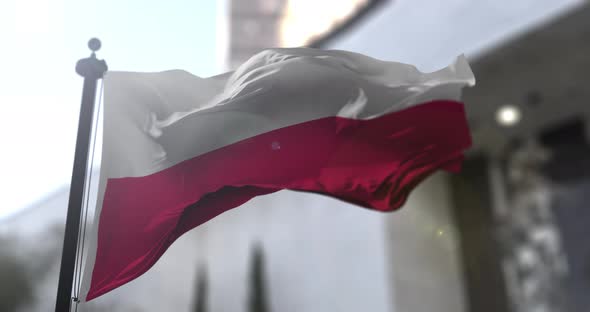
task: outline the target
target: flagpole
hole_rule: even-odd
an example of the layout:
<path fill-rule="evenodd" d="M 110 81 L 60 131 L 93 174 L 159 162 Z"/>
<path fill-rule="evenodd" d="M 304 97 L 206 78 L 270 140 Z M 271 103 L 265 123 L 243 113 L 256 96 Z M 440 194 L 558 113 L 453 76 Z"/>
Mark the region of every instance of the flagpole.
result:
<path fill-rule="evenodd" d="M 78 234 L 80 226 L 80 218 L 83 199 L 84 185 L 86 174 L 90 139 L 93 122 L 93 115 L 95 103 L 97 81 L 102 78 L 107 69 L 106 61 L 96 59 L 95 52 L 100 49 L 101 43 L 98 39 L 94 38 L 88 42 L 88 47 L 92 52 L 90 57 L 78 61 L 76 65 L 76 72 L 84 78 L 82 97 L 77 136 L 74 161 L 71 182 L 61 262 L 55 312 L 69 312 L 72 300 L 72 291 L 78 241 Z"/>

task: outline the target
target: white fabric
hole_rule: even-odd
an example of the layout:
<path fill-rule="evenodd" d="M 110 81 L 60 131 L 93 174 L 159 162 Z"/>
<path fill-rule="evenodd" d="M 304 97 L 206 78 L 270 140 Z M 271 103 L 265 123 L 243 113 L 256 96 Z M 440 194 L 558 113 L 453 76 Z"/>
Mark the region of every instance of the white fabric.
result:
<path fill-rule="evenodd" d="M 254 56 L 233 72 L 208 78 L 201 78 L 184 71 L 176 70 L 157 73 L 108 72 L 104 79 L 104 121 L 102 163 L 96 212 L 88 244 L 89 252 L 85 266 L 82 293 L 84 298 L 88 290 L 96 249 L 96 233 L 107 178 L 143 176 L 157 172 L 183 161 L 233 143 L 273 130 L 325 117 L 337 116 L 349 118 L 368 119 L 433 100 L 459 100 L 462 87 L 476 83 L 473 74 L 464 56 L 460 56 L 452 65 L 432 73 L 422 73 L 413 66 L 399 63 L 382 61 L 359 54 L 343 51 L 328 51 L 304 48 L 266 50 Z"/>

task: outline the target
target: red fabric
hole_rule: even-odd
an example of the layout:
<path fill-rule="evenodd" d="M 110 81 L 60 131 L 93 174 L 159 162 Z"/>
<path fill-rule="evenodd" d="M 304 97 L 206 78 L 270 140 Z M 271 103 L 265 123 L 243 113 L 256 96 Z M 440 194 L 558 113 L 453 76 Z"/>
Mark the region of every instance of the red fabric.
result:
<path fill-rule="evenodd" d="M 180 235 L 222 213 L 244 203 L 253 197 L 285 189 L 313 192 L 331 196 L 364 207 L 381 211 L 391 211 L 400 207 L 406 200 L 410 192 L 418 183 L 438 169 L 445 169 L 456 173 L 460 168 L 463 152 L 472 144 L 462 103 L 450 101 L 437 101 L 426 103 L 370 120 L 357 120 L 333 117 L 306 122 L 259 135 L 199 156 L 148 176 L 108 180 L 99 224 L 97 252 L 90 290 L 86 299 L 91 300 L 136 278 L 148 270 Z"/>

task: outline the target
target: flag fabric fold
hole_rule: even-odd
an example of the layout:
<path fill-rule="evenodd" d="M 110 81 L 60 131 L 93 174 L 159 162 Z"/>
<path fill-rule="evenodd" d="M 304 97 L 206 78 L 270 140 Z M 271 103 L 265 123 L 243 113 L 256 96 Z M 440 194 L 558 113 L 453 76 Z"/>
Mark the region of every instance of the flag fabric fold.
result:
<path fill-rule="evenodd" d="M 363 55 L 344 51 L 297 48 L 266 50 L 254 56 L 233 72 L 208 78 L 200 78 L 180 70 L 156 73 L 108 72 L 104 79 L 103 149 L 97 205 L 89 240 L 82 287 L 83 300 L 91 300 L 136 278 L 148 270 L 177 238 L 187 231 L 230 209 L 237 207 L 254 197 L 285 189 L 318 193 L 374 210 L 391 211 L 401 207 L 414 187 L 438 169 L 456 172 L 460 169 L 464 151 L 472 144 L 463 105 L 460 101 L 462 87 L 474 85 L 475 80 L 466 60 L 462 55 L 450 66 L 432 73 L 421 73 L 412 65 L 377 60 Z"/>

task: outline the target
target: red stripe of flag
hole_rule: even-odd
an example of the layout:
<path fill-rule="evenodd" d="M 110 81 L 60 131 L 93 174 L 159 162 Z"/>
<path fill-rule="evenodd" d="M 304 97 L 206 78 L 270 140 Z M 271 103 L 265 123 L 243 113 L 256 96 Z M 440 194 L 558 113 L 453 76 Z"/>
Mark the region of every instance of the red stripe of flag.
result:
<path fill-rule="evenodd" d="M 451 101 L 434 101 L 369 120 L 359 120 L 336 117 L 323 118 L 283 128 L 256 136 L 185 161 L 159 172 L 143 177 L 108 179 L 99 225 L 97 254 L 87 301 L 95 298 L 136 278 L 148 270 L 180 235 L 222 213 L 244 203 L 253 197 L 287 189 L 319 193 L 375 210 L 390 211 L 400 207 L 417 184 L 439 168 L 455 172 L 459 170 L 464 151 L 472 144 L 462 103 Z"/>

